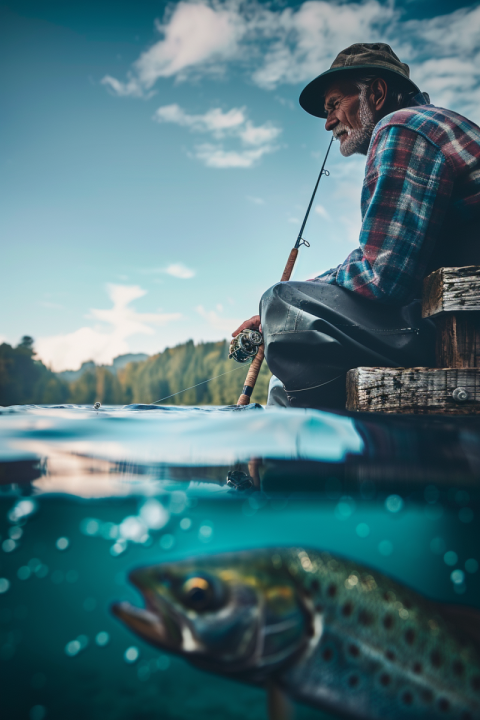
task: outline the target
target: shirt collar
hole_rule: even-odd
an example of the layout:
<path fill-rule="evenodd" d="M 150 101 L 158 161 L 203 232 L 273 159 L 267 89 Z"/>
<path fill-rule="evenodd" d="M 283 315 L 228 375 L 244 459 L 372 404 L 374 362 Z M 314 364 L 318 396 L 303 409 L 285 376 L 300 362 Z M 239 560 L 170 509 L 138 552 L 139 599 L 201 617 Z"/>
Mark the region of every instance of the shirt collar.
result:
<path fill-rule="evenodd" d="M 410 107 L 414 106 L 427 105 L 431 104 L 429 95 L 425 92 L 419 92 L 411 99 L 409 105 Z"/>

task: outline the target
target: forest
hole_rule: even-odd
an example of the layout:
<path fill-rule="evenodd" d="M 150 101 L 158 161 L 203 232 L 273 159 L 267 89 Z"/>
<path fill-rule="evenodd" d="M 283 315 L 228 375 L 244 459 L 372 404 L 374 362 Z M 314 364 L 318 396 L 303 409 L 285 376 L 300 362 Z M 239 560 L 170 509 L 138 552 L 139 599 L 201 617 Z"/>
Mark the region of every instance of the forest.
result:
<path fill-rule="evenodd" d="M 0 406 L 27 404 L 43 405 L 56 404 L 73 404 L 92 405 L 97 401 L 105 405 L 122 405 L 135 403 L 148 404 L 166 398 L 161 404 L 176 405 L 226 405 L 235 404 L 242 389 L 248 366 L 238 364 L 228 358 L 229 343 L 225 341 L 195 344 L 191 341 L 163 351 L 141 362 L 132 362 L 115 372 L 105 367 L 90 367 L 73 382 L 69 382 L 50 370 L 35 356 L 34 341 L 30 336 L 24 336 L 16 348 L 6 343 L 0 344 Z M 268 383 L 271 375 L 264 362 L 254 393 L 253 400 L 265 404 L 267 397 Z M 202 381 L 221 375 L 207 383 Z M 189 389 L 176 395 L 185 388 Z"/>

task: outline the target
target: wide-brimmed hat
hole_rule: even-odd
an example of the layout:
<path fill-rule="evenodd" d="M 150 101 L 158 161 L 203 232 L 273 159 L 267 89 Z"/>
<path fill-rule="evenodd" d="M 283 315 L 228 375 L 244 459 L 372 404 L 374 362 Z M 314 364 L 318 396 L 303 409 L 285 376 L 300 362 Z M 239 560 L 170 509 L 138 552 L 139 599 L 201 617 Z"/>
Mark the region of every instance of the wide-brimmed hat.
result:
<path fill-rule="evenodd" d="M 324 97 L 326 89 L 336 80 L 353 79 L 362 75 L 377 73 L 386 80 L 394 80 L 399 89 L 405 89 L 417 93 L 421 91 L 410 79 L 410 70 L 408 65 L 401 62 L 388 44 L 382 43 L 356 43 L 339 53 L 329 69 L 310 82 L 301 93 L 299 101 L 303 109 L 314 116 L 326 118 L 327 114 L 324 107 Z"/>

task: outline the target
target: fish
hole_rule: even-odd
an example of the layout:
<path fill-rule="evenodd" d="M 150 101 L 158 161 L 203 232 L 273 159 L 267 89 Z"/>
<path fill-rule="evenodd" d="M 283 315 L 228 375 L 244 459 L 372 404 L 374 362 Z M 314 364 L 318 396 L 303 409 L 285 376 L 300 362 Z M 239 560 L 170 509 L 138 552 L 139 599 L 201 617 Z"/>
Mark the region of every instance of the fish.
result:
<path fill-rule="evenodd" d="M 197 557 L 135 569 L 128 577 L 144 598 L 144 608 L 121 602 L 113 603 L 112 613 L 145 641 L 166 652 L 181 656 L 199 669 L 258 686 L 278 688 L 286 696 L 335 715 L 358 720 L 448 720 L 476 720 L 480 718 L 480 627 L 478 610 L 465 607 L 440 605 L 374 569 L 323 551 L 299 547 L 252 550 Z"/>

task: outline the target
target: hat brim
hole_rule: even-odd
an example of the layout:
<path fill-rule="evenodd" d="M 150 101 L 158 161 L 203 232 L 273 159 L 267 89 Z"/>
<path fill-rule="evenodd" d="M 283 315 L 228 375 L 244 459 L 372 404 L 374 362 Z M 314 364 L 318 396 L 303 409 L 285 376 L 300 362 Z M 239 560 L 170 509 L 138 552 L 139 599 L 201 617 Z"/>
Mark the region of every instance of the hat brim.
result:
<path fill-rule="evenodd" d="M 367 72 L 372 73 L 378 73 L 378 77 L 383 77 L 387 80 L 395 80 L 399 87 L 411 91 L 420 92 L 419 88 L 409 79 L 400 73 L 378 65 L 371 64 L 333 68 L 321 74 L 307 85 L 300 95 L 299 102 L 302 108 L 311 115 L 322 118 L 327 118 L 327 114 L 324 106 L 324 98 L 326 89 L 336 80 L 349 79 L 354 79 L 356 75 L 365 75 Z"/>

